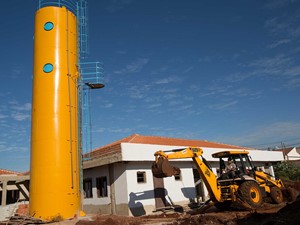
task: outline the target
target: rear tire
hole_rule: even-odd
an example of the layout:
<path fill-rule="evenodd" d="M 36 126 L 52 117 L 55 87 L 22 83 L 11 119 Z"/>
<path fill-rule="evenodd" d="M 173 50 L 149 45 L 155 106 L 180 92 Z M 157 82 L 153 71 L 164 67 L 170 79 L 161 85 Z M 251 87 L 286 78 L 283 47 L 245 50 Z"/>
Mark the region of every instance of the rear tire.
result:
<path fill-rule="evenodd" d="M 283 202 L 283 194 L 280 188 L 279 188 L 275 186 L 276 187 L 271 187 L 270 192 L 270 196 L 273 202 L 277 204 L 279 204 Z"/>
<path fill-rule="evenodd" d="M 262 194 L 259 186 L 256 182 L 252 181 L 244 181 L 240 186 L 238 190 L 240 196 L 242 200 L 246 202 L 249 206 L 253 208 L 257 208 L 261 207 L 262 203 L 263 203 Z"/>

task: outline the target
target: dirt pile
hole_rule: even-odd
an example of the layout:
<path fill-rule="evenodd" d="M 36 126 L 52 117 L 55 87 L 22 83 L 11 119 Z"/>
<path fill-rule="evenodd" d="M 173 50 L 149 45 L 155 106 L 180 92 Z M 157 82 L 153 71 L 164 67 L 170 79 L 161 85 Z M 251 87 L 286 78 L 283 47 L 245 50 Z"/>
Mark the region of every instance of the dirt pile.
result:
<path fill-rule="evenodd" d="M 76 225 L 122 225 L 120 224 L 129 225 L 139 225 L 141 221 L 140 220 L 138 217 L 131 217 L 112 215 L 100 215 L 96 217 L 94 221 L 87 221 L 83 220 L 76 223 Z"/>
<path fill-rule="evenodd" d="M 281 209 L 279 208 L 266 206 L 266 207 L 258 211 L 253 213 L 247 212 L 235 212 L 231 211 L 226 212 L 208 213 L 191 216 L 183 216 L 175 221 L 167 225 L 204 225 L 208 224 L 223 225 L 223 224 L 230 225 L 284 225 L 300 225 L 300 219 L 299 215 L 300 211 L 300 198 L 298 198 L 298 201 L 287 205 Z"/>
<path fill-rule="evenodd" d="M 236 220 L 246 217 L 249 213 L 250 212 L 226 212 L 208 213 L 196 215 L 191 216 L 187 215 L 181 217 L 171 223 L 166 223 L 169 225 L 213 225 L 211 224 L 217 225 L 221 225 L 225 224 L 230 225 L 237 225 Z"/>
<path fill-rule="evenodd" d="M 161 224 L 165 224 L 174 220 L 175 220 L 181 216 L 177 213 L 173 213 L 171 214 L 152 215 L 137 217 L 118 216 L 116 215 L 99 215 L 93 220 L 95 221 L 80 221 L 75 224 L 77 225 L 143 225 L 148 225 Z"/>
<path fill-rule="evenodd" d="M 255 225 L 259 224 L 264 225 L 284 225 L 282 224 L 289 225 L 299 225 L 300 223 L 300 219 L 299 215 L 300 211 L 300 198 L 297 199 L 299 200 L 291 204 L 289 204 L 280 210 L 275 214 L 259 214 L 257 213 L 253 214 L 247 218 L 237 221 L 238 225 Z"/>

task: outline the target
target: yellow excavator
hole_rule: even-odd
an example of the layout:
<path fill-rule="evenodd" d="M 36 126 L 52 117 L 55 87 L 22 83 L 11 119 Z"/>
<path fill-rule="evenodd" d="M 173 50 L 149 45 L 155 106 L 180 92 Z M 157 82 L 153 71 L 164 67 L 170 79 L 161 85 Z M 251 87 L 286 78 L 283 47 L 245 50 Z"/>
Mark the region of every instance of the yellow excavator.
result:
<path fill-rule="evenodd" d="M 190 147 L 182 149 L 176 149 L 164 151 L 158 151 L 154 153 L 155 160 L 152 166 L 152 172 L 155 177 L 162 178 L 180 174 L 180 169 L 172 166 L 168 160 L 177 159 L 191 158 L 193 161 L 209 193 L 211 205 L 215 205 L 218 209 L 225 209 L 230 207 L 234 203 L 247 209 L 255 209 L 260 208 L 265 197 L 270 197 L 274 203 L 278 204 L 284 201 L 283 197 L 287 191 L 282 181 L 258 169 L 254 166 L 248 151 L 231 150 L 219 152 L 212 154 L 213 158 L 218 158 L 220 163 L 219 172 L 220 173 L 219 177 L 214 174 L 208 163 L 203 156 L 203 150 L 198 147 Z M 226 171 L 225 160 L 233 162 L 235 165 L 233 170 Z"/>

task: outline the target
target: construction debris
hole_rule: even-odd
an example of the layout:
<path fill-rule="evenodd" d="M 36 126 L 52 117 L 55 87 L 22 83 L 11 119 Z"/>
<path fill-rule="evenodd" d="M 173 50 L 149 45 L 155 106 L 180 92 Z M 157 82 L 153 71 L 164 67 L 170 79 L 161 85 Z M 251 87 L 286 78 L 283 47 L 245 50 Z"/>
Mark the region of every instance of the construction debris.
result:
<path fill-rule="evenodd" d="M 21 225 L 38 224 L 44 224 L 48 222 L 42 221 L 42 220 L 27 216 L 22 215 L 22 216 L 16 215 L 18 216 L 13 216 L 8 219 L 10 220 L 0 222 L 0 225 Z"/>

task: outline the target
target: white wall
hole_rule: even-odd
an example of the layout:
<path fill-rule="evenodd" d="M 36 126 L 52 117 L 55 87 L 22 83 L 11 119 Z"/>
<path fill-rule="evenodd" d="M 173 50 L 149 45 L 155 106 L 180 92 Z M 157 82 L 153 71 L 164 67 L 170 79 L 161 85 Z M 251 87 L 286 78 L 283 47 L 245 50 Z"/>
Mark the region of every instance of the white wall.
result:
<path fill-rule="evenodd" d="M 128 162 L 126 165 L 126 172 L 128 195 L 128 204 L 129 208 L 143 207 L 146 213 L 150 213 L 155 210 L 154 187 L 152 171 L 151 170 L 152 162 Z M 167 193 L 166 200 L 170 203 L 180 203 L 184 202 L 189 203 L 189 198 L 194 200 L 196 196 L 194 186 L 194 181 L 192 169 L 192 162 L 178 162 L 173 161 L 172 164 L 174 166 L 180 167 L 182 180 L 177 180 L 173 177 L 164 178 L 164 187 Z M 137 183 L 137 171 L 146 172 L 146 183 Z"/>
<path fill-rule="evenodd" d="M 252 158 L 255 164 L 255 161 L 266 162 L 272 162 L 283 161 L 284 159 L 282 152 L 273 151 L 259 150 L 248 150 L 249 152 L 249 154 Z"/>
<path fill-rule="evenodd" d="M 153 180 L 151 168 L 151 162 L 129 162 L 126 166 L 127 187 L 128 189 L 127 202 L 129 203 L 129 207 L 134 207 L 138 204 L 140 203 L 145 206 L 148 205 L 154 205 L 155 203 L 154 199 L 153 184 Z M 138 183 L 137 180 L 137 173 L 138 171 L 145 172 L 146 174 L 146 182 L 144 183 Z"/>
<path fill-rule="evenodd" d="M 159 150 L 167 150 L 185 148 L 189 146 L 175 146 L 153 145 L 147 144 L 125 143 L 121 143 L 122 155 L 122 159 L 125 161 L 154 161 L 154 153 Z M 256 150 L 247 150 L 254 161 L 272 162 L 273 161 L 282 161 L 284 160 L 283 156 L 281 152 L 274 151 Z M 214 153 L 227 150 L 232 150 L 225 148 L 226 149 L 214 148 L 207 148 L 203 147 L 203 156 L 209 161 L 218 161 L 218 159 L 213 158 L 212 155 Z M 192 159 L 184 159 L 181 161 L 189 161 Z M 239 149 L 234 149 L 237 150 Z"/>
<path fill-rule="evenodd" d="M 87 169 L 83 171 L 83 177 L 84 179 L 91 178 L 92 180 L 92 187 L 93 198 L 84 198 L 83 200 L 83 204 L 86 205 L 106 205 L 110 204 L 110 188 L 108 185 L 108 196 L 99 198 L 97 197 L 96 178 L 106 176 L 108 184 L 110 183 L 110 182 L 108 174 L 108 167 L 106 164 L 105 166 L 97 167 L 91 169 Z"/>
<path fill-rule="evenodd" d="M 294 147 L 287 155 L 287 160 L 299 160 L 300 158 L 300 154 L 298 152 L 296 147 Z"/>
<path fill-rule="evenodd" d="M 126 170 L 127 163 L 121 162 L 119 163 L 115 163 L 114 166 L 115 192 L 116 204 L 128 204 L 128 176 Z"/>
<path fill-rule="evenodd" d="M 184 202 L 188 203 L 196 198 L 196 195 L 194 182 L 193 171 L 192 166 L 193 168 L 193 163 L 191 162 L 177 162 L 173 161 L 171 162 L 172 166 L 174 166 L 179 167 L 181 171 L 181 180 L 175 180 L 175 176 L 164 178 L 164 185 L 169 197 L 174 203 L 179 202 Z"/>

